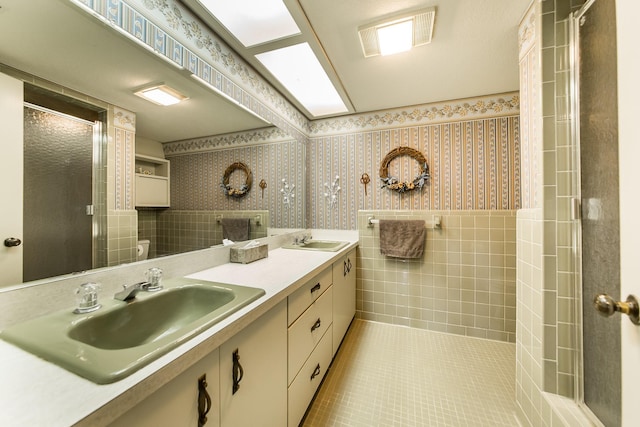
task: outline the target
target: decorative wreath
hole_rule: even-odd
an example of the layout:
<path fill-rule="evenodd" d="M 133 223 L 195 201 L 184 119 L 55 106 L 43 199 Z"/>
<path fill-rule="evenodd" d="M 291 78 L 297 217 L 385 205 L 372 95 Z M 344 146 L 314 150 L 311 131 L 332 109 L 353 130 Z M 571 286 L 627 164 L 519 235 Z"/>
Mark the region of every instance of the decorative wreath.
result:
<path fill-rule="evenodd" d="M 222 182 L 221 186 L 224 190 L 226 195 L 239 198 L 244 196 L 250 191 L 252 184 L 252 175 L 251 171 L 244 163 L 240 162 L 236 162 L 227 167 L 224 173 Z M 238 189 L 233 188 L 229 183 L 230 177 L 235 170 L 241 170 L 245 173 L 246 177 L 245 183 Z"/>
<path fill-rule="evenodd" d="M 426 159 L 422 153 L 409 147 L 399 147 L 390 151 L 381 162 L 379 173 L 382 184 L 382 188 L 386 188 L 401 193 L 419 188 L 421 189 L 428 181 L 430 177 L 429 170 Z M 417 161 L 421 167 L 421 173 L 413 181 L 401 182 L 396 177 L 390 176 L 388 170 L 390 162 L 397 157 L 403 156 L 404 155 L 408 155 Z"/>

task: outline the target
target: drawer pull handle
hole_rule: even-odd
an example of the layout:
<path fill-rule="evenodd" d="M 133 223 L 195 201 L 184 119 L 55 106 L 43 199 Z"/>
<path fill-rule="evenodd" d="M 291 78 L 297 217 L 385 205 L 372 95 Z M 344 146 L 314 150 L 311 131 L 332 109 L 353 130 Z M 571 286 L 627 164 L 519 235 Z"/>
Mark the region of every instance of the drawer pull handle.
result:
<path fill-rule="evenodd" d="M 232 357 L 233 362 L 232 373 L 233 382 L 232 389 L 232 394 L 235 394 L 239 390 L 240 386 L 240 381 L 242 380 L 244 373 L 243 369 L 239 361 L 240 358 L 238 352 L 238 348 L 233 352 Z"/>
<path fill-rule="evenodd" d="M 312 374 L 310 378 L 312 380 L 320 374 L 321 370 L 320 366 L 318 363 Z"/>
<path fill-rule="evenodd" d="M 320 290 L 321 289 L 321 285 L 322 284 L 318 283 L 312 287 L 310 291 L 313 295 L 313 293 Z"/>
<path fill-rule="evenodd" d="M 320 328 L 321 324 L 321 320 L 319 317 L 317 320 L 311 328 L 311 332 L 314 332 L 316 329 Z"/>
<path fill-rule="evenodd" d="M 208 385 L 206 381 L 206 373 L 198 379 L 198 427 L 203 427 L 207 422 L 207 416 L 212 406 L 212 402 L 210 396 L 206 390 L 206 388 Z"/>

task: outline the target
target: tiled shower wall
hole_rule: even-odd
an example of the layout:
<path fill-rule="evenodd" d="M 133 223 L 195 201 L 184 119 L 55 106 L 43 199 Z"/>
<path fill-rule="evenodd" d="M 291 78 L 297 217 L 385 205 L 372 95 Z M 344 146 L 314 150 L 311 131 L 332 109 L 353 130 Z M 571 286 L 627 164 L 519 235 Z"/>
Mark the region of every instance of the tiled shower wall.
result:
<path fill-rule="evenodd" d="M 478 210 L 456 211 L 427 210 L 415 211 L 391 210 L 363 210 L 358 212 L 359 248 L 356 301 L 358 317 L 371 320 L 463 335 L 514 342 L 516 337 L 516 218 L 514 210 Z M 433 214 L 442 216 L 442 229 L 427 229 L 425 253 L 420 260 L 404 260 L 380 255 L 378 226 L 368 227 L 367 218 L 372 216 L 378 219 L 423 219 L 430 224 Z"/>
<path fill-rule="evenodd" d="M 573 161 L 576 147 L 571 142 L 569 104 L 569 48 L 568 15 L 583 4 L 583 0 L 545 0 L 533 3 L 520 26 L 520 46 L 521 86 L 529 91 L 522 104 L 522 133 L 532 137 L 527 144 L 531 155 L 523 155 L 523 182 L 531 183 L 529 196 L 536 192 L 539 196 L 523 200 L 524 209 L 518 212 L 518 284 L 516 390 L 517 401 L 527 422 L 534 426 L 549 426 L 564 425 L 553 408 L 556 402 L 564 400 L 570 403 L 574 395 L 575 377 L 574 361 L 576 349 L 574 333 L 575 279 L 572 240 L 574 222 L 571 218 L 571 200 L 576 194 L 577 173 Z"/>

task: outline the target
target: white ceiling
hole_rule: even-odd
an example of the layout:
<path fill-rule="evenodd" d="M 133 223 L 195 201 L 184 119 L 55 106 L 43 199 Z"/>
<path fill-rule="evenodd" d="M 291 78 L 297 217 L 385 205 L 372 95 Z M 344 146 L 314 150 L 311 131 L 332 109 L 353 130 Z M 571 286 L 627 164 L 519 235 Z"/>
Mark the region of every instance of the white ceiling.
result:
<path fill-rule="evenodd" d="M 302 35 L 246 50 L 193 0 L 182 0 L 280 91 L 309 118 L 314 119 L 269 74 L 254 57 L 256 53 L 305 41 L 309 42 L 352 113 L 363 112 L 518 90 L 517 25 L 531 0 L 284 0 L 302 31 Z M 265 123 L 216 95 L 180 71 L 85 14 L 64 0 L 0 0 L 0 62 L 137 113 L 138 135 L 163 142 L 265 127 Z M 363 58 L 356 27 L 387 15 L 422 6 L 435 6 L 437 10 L 432 43 L 395 56 Z M 173 107 L 162 107 L 151 104 L 133 95 L 133 89 L 154 82 L 164 82 L 185 93 L 191 99 Z"/>
<path fill-rule="evenodd" d="M 253 56 L 257 53 L 305 41 L 311 44 L 350 109 L 350 113 L 371 111 L 518 90 L 517 26 L 531 0 L 284 0 L 301 29 L 302 35 L 246 49 L 202 8 L 197 0 L 182 0 L 241 55 L 286 95 L 286 91 Z M 432 7 L 437 7 L 432 43 L 418 47 L 408 52 L 386 57 L 379 56 L 367 58 L 363 56 L 357 32 L 358 27 L 408 10 Z M 301 105 L 297 105 L 309 118 L 314 119 Z"/>

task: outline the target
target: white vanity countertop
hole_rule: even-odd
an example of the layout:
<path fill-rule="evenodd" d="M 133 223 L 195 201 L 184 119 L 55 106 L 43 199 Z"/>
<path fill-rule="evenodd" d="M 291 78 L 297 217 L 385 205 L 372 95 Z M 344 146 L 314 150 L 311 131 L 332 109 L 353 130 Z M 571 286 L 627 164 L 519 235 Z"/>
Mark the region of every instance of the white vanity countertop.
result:
<path fill-rule="evenodd" d="M 351 243 L 338 252 L 308 251 L 277 248 L 270 251 L 267 258 L 248 264 L 225 264 L 187 276 L 196 279 L 263 288 L 267 294 L 126 378 L 112 384 L 97 385 L 1 340 L 0 345 L 0 369 L 2 381 L 0 385 L 0 400 L 3 404 L 0 413 L 0 426 L 93 426 L 106 425 L 182 372 L 277 304 L 341 256 L 357 246 L 357 233 L 314 234 L 314 238 L 331 238 Z"/>

